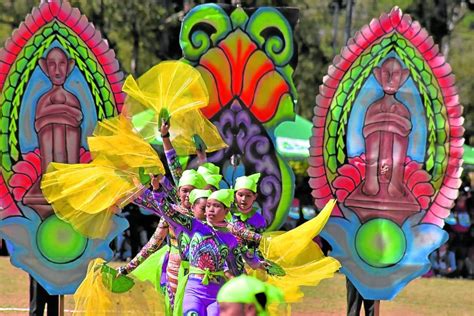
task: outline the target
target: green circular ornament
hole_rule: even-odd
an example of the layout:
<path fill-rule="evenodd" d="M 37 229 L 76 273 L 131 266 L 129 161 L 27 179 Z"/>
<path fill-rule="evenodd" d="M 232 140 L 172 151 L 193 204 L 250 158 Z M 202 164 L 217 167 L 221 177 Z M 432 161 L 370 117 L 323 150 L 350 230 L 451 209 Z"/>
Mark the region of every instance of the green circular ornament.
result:
<path fill-rule="evenodd" d="M 387 267 L 398 263 L 404 256 L 406 248 L 406 240 L 403 232 L 397 224 L 390 220 L 381 218 L 377 218 L 364 223 L 359 229 L 355 238 L 355 247 L 357 252 L 361 259 L 371 266 L 379 268 Z"/>
<path fill-rule="evenodd" d="M 49 217 L 40 224 L 37 233 L 37 245 L 40 252 L 45 258 L 54 263 L 62 264 L 73 261 L 82 255 L 86 248 L 87 244 L 87 238 L 74 230 L 71 225 L 59 219 L 57 216 L 54 215 Z"/>

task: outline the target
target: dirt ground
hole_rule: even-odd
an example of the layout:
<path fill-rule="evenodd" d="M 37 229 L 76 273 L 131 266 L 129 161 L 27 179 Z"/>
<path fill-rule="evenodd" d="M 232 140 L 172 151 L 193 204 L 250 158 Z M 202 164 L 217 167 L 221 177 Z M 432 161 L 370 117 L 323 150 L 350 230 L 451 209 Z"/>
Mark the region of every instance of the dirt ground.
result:
<path fill-rule="evenodd" d="M 400 315 L 404 316 L 419 315 L 474 315 L 474 281 L 457 279 L 444 279 L 435 278 L 431 279 L 418 279 L 409 284 L 393 301 L 381 301 L 381 315 Z M 318 287 L 306 289 L 303 303 L 292 305 L 292 315 L 345 315 L 345 280 L 343 275 L 338 274 L 332 279 L 323 281 Z M 23 270 L 16 268 L 11 265 L 8 257 L 0 257 L 0 315 L 27 315 L 28 301 L 28 276 Z M 67 311 L 73 310 L 75 306 L 71 295 L 65 297 L 65 306 Z M 73 313 L 66 312 L 66 316 Z"/>

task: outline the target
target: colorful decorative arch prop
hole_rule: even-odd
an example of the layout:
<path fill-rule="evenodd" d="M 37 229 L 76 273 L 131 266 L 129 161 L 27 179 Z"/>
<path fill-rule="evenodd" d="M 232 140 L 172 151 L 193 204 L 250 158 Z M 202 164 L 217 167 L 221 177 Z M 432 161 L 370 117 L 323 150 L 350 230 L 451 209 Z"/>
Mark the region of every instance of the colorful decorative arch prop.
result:
<path fill-rule="evenodd" d="M 373 20 L 352 38 L 335 59 L 323 81 L 316 102 L 313 135 L 311 139 L 309 166 L 310 183 L 316 206 L 321 209 L 330 198 L 337 197 L 338 203 L 323 233 L 333 248 L 332 255 L 342 263 L 342 270 L 366 299 L 382 300 L 391 299 L 411 280 L 426 273 L 430 267 L 428 255 L 448 239 L 442 228 L 458 194 L 462 169 L 463 122 L 462 111 L 450 67 L 425 29 L 396 7 L 391 12 Z"/>
<path fill-rule="evenodd" d="M 244 174 L 261 173 L 258 202 L 269 225 L 270 230 L 278 228 L 284 221 L 294 193 L 294 175 L 291 169 L 275 150 L 275 128 L 284 120 L 294 120 L 294 108 L 297 96 L 292 77 L 296 64 L 297 52 L 294 45 L 293 29 L 298 17 L 298 11 L 294 9 L 280 9 L 265 7 L 250 9 L 212 4 L 205 4 L 194 7 L 184 18 L 181 29 L 180 42 L 185 59 L 200 71 L 208 88 L 210 96 L 210 105 L 203 110 L 204 115 L 216 125 L 229 147 L 209 156 L 209 160 L 221 166 L 226 186 L 231 185 L 235 178 Z M 235 154 L 241 156 L 241 162 L 235 169 L 230 163 L 230 157 Z"/>
<path fill-rule="evenodd" d="M 40 187 L 40 180 L 49 162 L 77 163 L 90 161 L 86 139 L 92 132 L 98 120 L 116 115 L 121 108 L 124 98 L 121 89 L 123 75 L 113 52 L 97 30 L 77 8 L 72 8 L 67 1 L 52 0 L 41 2 L 15 31 L 0 52 L 0 153 L 1 157 L 0 190 L 0 236 L 12 244 L 11 262 L 29 273 L 51 294 L 72 294 L 86 274 L 88 262 L 98 256 L 109 260 L 113 254 L 109 246 L 110 241 L 127 227 L 127 222 L 119 217 L 115 218 L 113 231 L 103 240 L 91 240 L 74 231 L 70 225 L 60 220 L 43 197 Z"/>

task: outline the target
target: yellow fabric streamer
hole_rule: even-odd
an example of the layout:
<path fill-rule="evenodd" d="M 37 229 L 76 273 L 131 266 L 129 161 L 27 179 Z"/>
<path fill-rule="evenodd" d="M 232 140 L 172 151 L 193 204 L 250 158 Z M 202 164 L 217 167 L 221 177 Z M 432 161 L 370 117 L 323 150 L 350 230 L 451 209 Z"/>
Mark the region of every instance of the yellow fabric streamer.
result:
<path fill-rule="evenodd" d="M 206 152 L 213 152 L 228 147 L 222 138 L 216 126 L 211 123 L 201 112 L 200 110 L 191 110 L 183 115 L 171 116 L 170 134 L 170 138 L 175 148 L 178 155 L 183 156 L 191 155 L 196 153 L 196 146 L 193 140 L 193 135 L 199 135 L 206 146 Z"/>
<path fill-rule="evenodd" d="M 133 194 L 136 188 L 132 183 L 130 175 L 125 174 L 112 168 L 95 164 L 74 164 L 70 165 L 66 164 L 53 163 L 49 165 L 47 173 L 43 177 L 41 185 L 44 196 L 52 206 L 57 216 L 72 225 L 75 230 L 88 237 L 93 238 L 105 238 L 111 228 L 112 223 L 111 218 L 115 213 L 115 209 L 114 205 L 119 198 L 125 196 Z"/>
<path fill-rule="evenodd" d="M 165 61 L 153 67 L 137 80 L 130 76 L 126 80 L 122 89 L 129 96 L 126 101 L 123 112 L 130 118 L 140 134 L 146 141 L 151 142 L 159 136 L 159 130 L 162 123 L 160 119 L 170 117 L 170 138 L 179 155 L 195 154 L 196 148 L 193 136 L 198 135 L 206 145 L 206 151 L 211 152 L 227 147 L 216 127 L 201 113 L 200 109 L 208 106 L 209 98 L 206 86 L 199 72 L 188 64 L 178 61 Z"/>
<path fill-rule="evenodd" d="M 78 231 L 89 238 L 105 238 L 112 226 L 111 218 L 119 208 L 130 202 L 139 189 L 133 182 L 134 178 L 139 178 L 139 172 L 142 167 L 144 174 L 165 174 L 164 167 L 160 160 L 158 155 L 150 145 L 133 132 L 131 124 L 123 117 L 119 116 L 99 123 L 92 137 L 87 138 L 93 159 L 89 164 L 71 164 L 51 163 L 43 177 L 41 185 L 44 196 L 51 205 L 58 217 L 70 223 Z"/>
<path fill-rule="evenodd" d="M 129 104 L 128 101 L 126 107 L 133 116 L 151 108 L 157 116 L 164 107 L 171 116 L 194 109 L 202 108 L 208 105 L 209 97 L 206 86 L 199 72 L 193 67 L 181 61 L 164 61 L 153 67 L 135 81 L 132 76 L 128 76 L 123 87 L 123 91 L 129 96 L 136 100 L 139 104 L 135 103 Z"/>
<path fill-rule="evenodd" d="M 96 259 L 89 264 L 87 275 L 79 287 L 74 295 L 75 307 L 74 315 L 98 316 L 107 315 L 165 315 L 164 308 L 164 299 L 155 289 L 153 285 L 149 282 L 143 282 L 135 278 L 128 276 L 125 278 L 133 285 L 126 292 L 127 287 L 120 292 L 114 291 L 114 284 L 118 280 L 110 273 L 103 272 L 102 267 L 104 263 L 104 259 Z"/>
<path fill-rule="evenodd" d="M 156 151 L 141 137 L 135 131 L 130 121 L 121 114 L 117 117 L 98 122 L 92 137 L 88 137 L 89 150 L 94 161 L 103 157 L 109 162 L 111 162 L 115 168 L 122 170 L 131 170 L 139 168 L 144 168 L 147 173 L 160 174 L 164 174 L 165 170 Z"/>
<path fill-rule="evenodd" d="M 328 220 L 336 201 L 331 199 L 317 217 L 290 231 L 286 232 L 276 232 L 264 233 L 264 237 L 261 242 L 259 248 L 264 258 L 268 259 L 283 268 L 286 274 L 285 276 L 271 276 L 264 272 L 258 271 L 253 272 L 258 278 L 283 290 L 285 297 L 285 303 L 292 303 L 301 301 L 304 295 L 300 286 L 315 286 L 323 279 L 333 277 L 334 273 L 339 270 L 340 264 L 337 260 L 331 257 L 325 257 L 318 245 L 312 239 L 318 235 Z"/>

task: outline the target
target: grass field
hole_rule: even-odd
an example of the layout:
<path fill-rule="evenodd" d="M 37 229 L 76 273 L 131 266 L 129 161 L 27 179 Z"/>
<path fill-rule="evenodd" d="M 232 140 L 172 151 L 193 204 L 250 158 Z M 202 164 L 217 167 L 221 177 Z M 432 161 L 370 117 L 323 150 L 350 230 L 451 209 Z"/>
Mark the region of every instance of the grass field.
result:
<path fill-rule="evenodd" d="M 474 315 L 474 281 L 454 279 L 417 279 L 410 284 L 392 301 L 382 301 L 381 306 L 381 315 L 400 315 L 404 316 L 419 315 Z M 341 274 L 332 279 L 324 281 L 317 287 L 307 289 L 304 302 L 293 306 L 293 315 L 345 315 L 345 279 Z M 10 263 L 8 257 L 0 257 L 0 315 L 27 315 L 27 311 L 7 311 L 6 308 L 21 308 L 26 309 L 28 305 L 28 276 L 24 271 L 14 267 Z M 72 296 L 65 296 L 66 310 L 72 310 L 74 305 Z"/>

